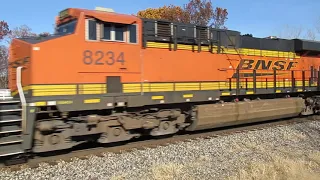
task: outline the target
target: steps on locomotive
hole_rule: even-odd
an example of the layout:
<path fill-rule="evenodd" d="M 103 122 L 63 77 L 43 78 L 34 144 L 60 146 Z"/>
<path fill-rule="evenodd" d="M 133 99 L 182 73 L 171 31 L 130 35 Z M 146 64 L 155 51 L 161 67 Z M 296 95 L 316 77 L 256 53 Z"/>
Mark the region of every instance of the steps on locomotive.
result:
<path fill-rule="evenodd" d="M 13 99 L 8 92 L 6 92 L 10 90 L 0 90 L 0 157 L 4 157 L 18 154 L 23 153 L 22 144 L 22 115 L 21 117 L 22 109 L 20 103 L 20 102 L 21 101 Z"/>

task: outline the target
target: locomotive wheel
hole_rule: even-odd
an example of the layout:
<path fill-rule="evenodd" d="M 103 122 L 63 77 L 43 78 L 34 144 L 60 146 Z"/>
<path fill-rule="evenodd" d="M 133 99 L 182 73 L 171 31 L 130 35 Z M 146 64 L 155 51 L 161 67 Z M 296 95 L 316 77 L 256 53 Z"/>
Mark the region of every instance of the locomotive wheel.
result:
<path fill-rule="evenodd" d="M 123 128 L 119 126 L 120 127 L 109 127 L 105 128 L 107 129 L 105 133 L 102 134 L 98 140 L 99 143 L 108 143 L 124 141 L 129 140 L 135 137 L 139 137 L 141 135 L 139 134 L 131 134 L 123 129 Z"/>
<path fill-rule="evenodd" d="M 155 136 L 160 136 L 164 135 L 175 134 L 178 130 L 175 123 L 171 121 L 164 121 L 160 122 L 160 124 L 158 128 L 153 129 L 150 133 L 150 135 Z"/>
<path fill-rule="evenodd" d="M 68 149 L 76 145 L 81 143 L 82 142 L 77 142 L 71 141 L 67 131 L 62 131 L 64 132 L 54 133 L 46 135 L 41 134 L 40 132 L 36 133 L 35 145 L 33 149 L 33 151 L 37 153 L 40 152 L 48 152 L 52 151 Z"/>

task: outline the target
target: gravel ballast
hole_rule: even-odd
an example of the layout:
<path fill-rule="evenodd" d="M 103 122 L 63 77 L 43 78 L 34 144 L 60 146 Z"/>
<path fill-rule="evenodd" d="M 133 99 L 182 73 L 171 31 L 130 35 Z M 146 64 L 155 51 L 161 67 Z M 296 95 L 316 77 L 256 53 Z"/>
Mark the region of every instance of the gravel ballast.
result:
<path fill-rule="evenodd" d="M 291 176 L 295 171 L 294 177 L 304 178 L 305 174 L 301 171 L 307 171 L 308 178 L 312 179 L 320 173 L 320 122 L 316 121 L 279 127 L 274 127 L 256 131 L 252 131 L 240 133 L 208 139 L 194 140 L 187 142 L 183 142 L 153 149 L 137 150 L 120 154 L 106 153 L 104 157 L 99 157 L 93 156 L 84 160 L 76 159 L 71 162 L 61 162 L 57 165 L 52 166 L 44 164 L 37 168 L 33 169 L 28 168 L 13 172 L 5 171 L 0 171 L 0 179 L 6 180 L 17 179 L 25 180 L 30 179 L 34 180 L 51 179 L 61 180 L 68 179 L 79 179 L 83 180 L 125 179 L 135 180 L 136 179 L 203 179 L 247 179 L 255 176 L 268 178 L 280 175 L 284 175 Z M 293 168 L 297 168 L 298 172 Z"/>

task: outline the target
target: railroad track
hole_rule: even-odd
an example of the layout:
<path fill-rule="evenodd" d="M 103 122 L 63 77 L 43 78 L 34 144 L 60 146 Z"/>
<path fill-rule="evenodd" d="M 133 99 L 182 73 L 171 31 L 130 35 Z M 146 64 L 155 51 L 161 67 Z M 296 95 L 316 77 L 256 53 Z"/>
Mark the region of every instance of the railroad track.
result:
<path fill-rule="evenodd" d="M 51 165 L 55 165 L 61 161 L 72 161 L 73 158 L 86 159 L 92 155 L 99 156 L 103 156 L 103 153 L 109 152 L 116 153 L 120 153 L 129 152 L 135 150 L 142 150 L 148 148 L 155 148 L 161 146 L 165 146 L 181 142 L 185 142 L 195 140 L 207 139 L 212 138 L 251 131 L 256 131 L 272 127 L 277 127 L 307 122 L 308 121 L 316 121 L 320 120 L 320 116 L 308 116 L 310 117 L 299 118 L 295 118 L 283 120 L 276 120 L 264 122 L 247 124 L 243 125 L 233 126 L 208 130 L 197 131 L 197 132 L 179 134 L 169 137 L 154 139 L 156 138 L 150 139 L 139 139 L 118 145 L 113 144 L 112 146 L 96 147 L 91 148 L 87 149 L 83 149 L 75 150 L 69 153 L 45 157 L 41 157 L 37 156 L 25 163 L 17 165 L 5 166 L 2 162 L 0 165 L 0 170 L 5 170 L 16 171 L 27 167 L 32 168 L 36 168 L 42 163 L 47 163 Z"/>

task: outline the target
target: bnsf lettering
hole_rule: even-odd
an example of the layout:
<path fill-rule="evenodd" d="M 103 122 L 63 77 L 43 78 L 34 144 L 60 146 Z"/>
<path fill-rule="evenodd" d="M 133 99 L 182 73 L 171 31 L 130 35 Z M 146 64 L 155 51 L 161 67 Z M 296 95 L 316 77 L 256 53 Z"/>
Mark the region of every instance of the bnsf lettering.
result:
<path fill-rule="evenodd" d="M 272 61 L 260 60 L 254 61 L 256 60 L 250 60 L 244 59 L 246 60 L 241 60 L 238 66 L 239 69 L 254 69 L 271 70 L 269 69 L 276 70 L 291 70 L 291 69 L 296 67 L 297 62 L 278 61 Z"/>

